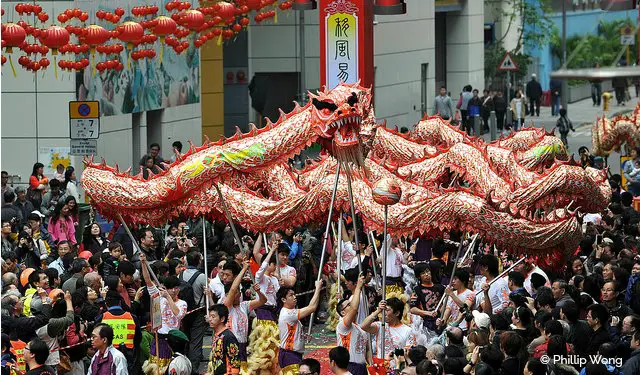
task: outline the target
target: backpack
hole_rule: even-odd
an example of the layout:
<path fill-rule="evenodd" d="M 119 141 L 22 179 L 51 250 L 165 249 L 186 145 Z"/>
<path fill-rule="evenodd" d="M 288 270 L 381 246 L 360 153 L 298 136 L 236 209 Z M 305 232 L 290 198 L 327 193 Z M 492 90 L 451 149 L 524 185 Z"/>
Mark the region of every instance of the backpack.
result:
<path fill-rule="evenodd" d="M 204 295 L 204 292 L 200 299 L 196 304 L 194 293 L 193 285 L 196 280 L 201 274 L 198 270 L 187 282 L 183 278 L 184 272 L 180 276 L 180 281 L 178 297 L 182 300 L 186 302 L 188 307 L 188 312 L 198 307 Z"/>

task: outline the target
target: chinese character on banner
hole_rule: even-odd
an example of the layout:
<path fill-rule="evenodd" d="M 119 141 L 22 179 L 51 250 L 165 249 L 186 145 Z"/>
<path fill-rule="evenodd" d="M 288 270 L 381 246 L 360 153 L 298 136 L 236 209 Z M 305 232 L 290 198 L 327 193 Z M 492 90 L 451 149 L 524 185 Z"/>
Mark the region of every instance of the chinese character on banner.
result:
<path fill-rule="evenodd" d="M 338 59 L 338 57 L 343 58 L 347 58 L 345 59 L 350 60 L 348 46 L 348 41 L 346 40 L 339 40 L 337 41 L 336 42 L 336 55 L 334 59 Z"/>
<path fill-rule="evenodd" d="M 347 30 L 349 30 L 349 19 L 336 17 L 335 20 L 335 34 L 336 38 L 347 37 Z"/>
<path fill-rule="evenodd" d="M 325 21 L 327 26 L 325 37 L 326 35 L 327 62 L 326 69 L 327 85 L 329 89 L 333 88 L 338 85 L 341 81 L 347 83 L 355 83 L 358 79 L 358 17 L 357 12 L 351 13 L 344 13 L 347 9 L 341 9 L 332 14 L 327 14 Z"/>
<path fill-rule="evenodd" d="M 338 79 L 345 82 L 348 82 L 349 75 L 348 71 L 349 67 L 348 63 L 339 63 L 338 66 L 339 72 L 337 76 Z"/>

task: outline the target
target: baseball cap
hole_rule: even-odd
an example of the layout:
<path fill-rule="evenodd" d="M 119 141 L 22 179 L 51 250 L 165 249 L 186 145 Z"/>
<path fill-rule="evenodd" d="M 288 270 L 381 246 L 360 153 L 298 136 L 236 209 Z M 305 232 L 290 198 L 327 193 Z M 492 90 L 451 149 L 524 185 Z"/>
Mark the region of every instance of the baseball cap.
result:
<path fill-rule="evenodd" d="M 489 329 L 490 325 L 490 318 L 488 314 L 480 312 L 477 310 L 473 310 L 472 313 L 476 326 L 477 326 L 482 329 Z"/>

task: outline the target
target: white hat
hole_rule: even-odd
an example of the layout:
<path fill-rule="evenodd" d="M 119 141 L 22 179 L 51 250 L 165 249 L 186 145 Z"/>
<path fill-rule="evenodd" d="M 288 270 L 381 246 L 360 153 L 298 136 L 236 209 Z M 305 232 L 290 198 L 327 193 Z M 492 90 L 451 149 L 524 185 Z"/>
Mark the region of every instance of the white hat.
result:
<path fill-rule="evenodd" d="M 534 73 L 532 73 L 531 76 L 532 78 L 536 78 L 538 76 Z"/>
<path fill-rule="evenodd" d="M 46 216 L 40 212 L 41 211 L 35 210 L 30 213 L 35 214 L 36 214 L 42 218 L 43 218 Z"/>
<path fill-rule="evenodd" d="M 602 241 L 603 243 L 612 244 L 615 242 L 611 239 L 607 237 L 605 237 Z"/>
<path fill-rule="evenodd" d="M 473 310 L 472 313 L 475 323 L 475 324 L 478 328 L 485 329 L 489 329 L 490 325 L 490 318 L 488 314 L 480 312 L 477 310 Z"/>

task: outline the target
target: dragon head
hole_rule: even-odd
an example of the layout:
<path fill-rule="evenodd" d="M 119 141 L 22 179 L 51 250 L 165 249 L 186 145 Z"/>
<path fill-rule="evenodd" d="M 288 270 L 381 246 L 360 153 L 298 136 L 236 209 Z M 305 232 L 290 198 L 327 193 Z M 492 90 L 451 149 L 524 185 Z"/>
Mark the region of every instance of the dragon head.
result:
<path fill-rule="evenodd" d="M 315 132 L 319 135 L 324 147 L 336 157 L 360 154 L 360 134 L 362 122 L 368 117 L 371 111 L 371 90 L 363 87 L 358 84 L 346 84 L 342 83 L 331 90 L 327 90 L 313 94 L 309 93 L 311 100 L 311 120 Z"/>

